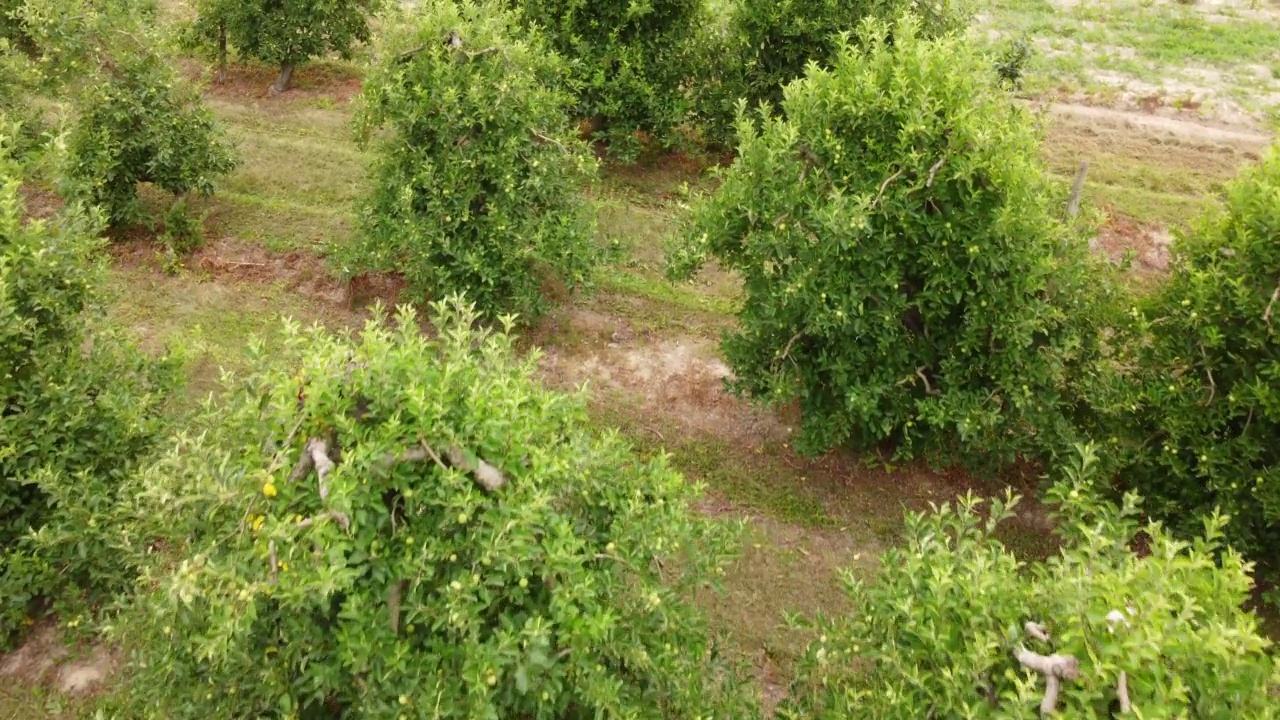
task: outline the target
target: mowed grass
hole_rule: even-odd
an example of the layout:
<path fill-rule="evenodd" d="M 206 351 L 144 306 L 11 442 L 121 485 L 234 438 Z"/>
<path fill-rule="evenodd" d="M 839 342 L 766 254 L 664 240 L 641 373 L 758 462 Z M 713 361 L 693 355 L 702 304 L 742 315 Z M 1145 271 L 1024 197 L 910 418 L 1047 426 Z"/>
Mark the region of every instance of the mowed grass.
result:
<path fill-rule="evenodd" d="M 1213 135 L 1198 137 L 1194 133 L 1177 135 L 1157 130 L 1135 128 L 1114 119 L 1104 122 L 1088 116 L 1074 117 L 1068 114 L 1053 114 L 1046 120 L 1043 153 L 1049 169 L 1064 185 L 1070 183 L 1082 162 L 1089 163 L 1085 193 L 1086 202 L 1117 216 L 1143 224 L 1177 228 L 1185 227 L 1219 197 L 1223 183 L 1234 177 L 1242 167 L 1258 160 L 1263 149 L 1262 143 L 1225 140 Z"/>
<path fill-rule="evenodd" d="M 1177 3 L 1168 1 L 1108 0 L 1101 2 L 1050 2 L 1046 0 L 993 0 L 984 6 L 982 27 L 996 31 L 1003 38 L 1024 38 L 1037 41 L 1037 51 L 1031 60 L 1027 89 L 1036 92 L 1067 88 L 1106 94 L 1106 83 L 1100 83 L 1099 71 L 1138 79 L 1157 86 L 1170 85 L 1169 103 L 1179 103 L 1178 89 L 1189 82 L 1203 86 L 1263 114 L 1276 106 L 1280 84 L 1280 10 L 1265 3 Z"/>
<path fill-rule="evenodd" d="M 1176 133 L 1150 126 L 1052 115 L 1046 125 L 1045 157 L 1052 172 L 1065 184 L 1070 183 L 1081 162 L 1090 163 L 1085 199 L 1107 215 L 1145 225 L 1175 229 L 1187 226 L 1219 193 L 1222 182 L 1233 177 L 1241 166 L 1256 160 L 1265 143 L 1266 119 L 1280 110 L 1280 56 L 1280 9 L 1264 3 L 1177 3 L 1167 0 L 1105 0 L 1099 3 L 1039 0 L 993 0 L 983 5 L 974 37 L 997 48 L 1018 37 L 1032 42 L 1034 49 L 1024 74 L 1023 97 L 1039 99 L 1063 99 L 1097 105 L 1130 108 L 1136 104 L 1135 117 L 1151 112 L 1176 115 L 1184 127 Z M 1222 116 L 1243 124 L 1237 138 L 1195 128 L 1196 121 L 1219 122 L 1215 107 L 1226 101 L 1240 106 Z"/>

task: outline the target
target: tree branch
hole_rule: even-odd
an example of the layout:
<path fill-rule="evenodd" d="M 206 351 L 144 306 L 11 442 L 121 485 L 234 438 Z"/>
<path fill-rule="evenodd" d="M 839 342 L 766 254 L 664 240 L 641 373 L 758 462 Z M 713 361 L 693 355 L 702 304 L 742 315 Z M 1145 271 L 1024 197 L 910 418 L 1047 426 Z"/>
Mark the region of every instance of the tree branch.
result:
<path fill-rule="evenodd" d="M 1049 715 L 1055 711 L 1062 680 L 1073 680 L 1079 677 L 1079 661 L 1073 656 L 1057 654 L 1046 656 L 1019 647 L 1014 653 L 1015 657 L 1023 667 L 1046 676 L 1046 691 L 1040 707 L 1042 714 Z"/>
<path fill-rule="evenodd" d="M 304 446 L 304 450 L 298 461 L 295 465 L 288 478 L 289 482 L 297 482 L 304 478 L 314 467 L 314 460 L 310 452 L 308 447 Z"/>
<path fill-rule="evenodd" d="M 1088 169 L 1088 162 L 1082 162 L 1079 168 L 1075 179 L 1073 185 L 1066 212 L 1068 220 L 1074 219 L 1078 214 L 1081 197 Z"/>
<path fill-rule="evenodd" d="M 395 63 L 402 64 L 427 48 L 427 45 L 421 45 L 405 51 L 398 54 L 394 60 Z"/>
<path fill-rule="evenodd" d="M 398 635 L 400 623 L 401 605 L 402 596 L 406 584 L 406 580 L 399 580 L 392 585 L 390 591 L 387 603 L 390 619 L 391 630 L 393 635 Z"/>
<path fill-rule="evenodd" d="M 390 454 L 383 459 L 384 466 L 388 467 L 403 462 L 419 462 L 430 458 L 443 470 L 447 470 L 451 467 L 471 474 L 482 488 L 489 492 L 495 492 L 504 486 L 507 481 L 505 476 L 499 469 L 478 457 L 475 462 L 469 462 L 467 454 L 457 445 L 450 445 L 445 454 L 449 464 L 446 464 L 424 439 L 420 439 L 420 446 L 398 454 Z"/>
<path fill-rule="evenodd" d="M 803 333 L 803 329 L 791 337 L 784 346 L 775 363 L 780 363 L 787 358 L 794 343 L 800 338 Z"/>
<path fill-rule="evenodd" d="M 325 440 L 318 438 L 311 438 L 303 450 L 310 455 L 312 463 L 316 469 L 318 480 L 318 490 L 321 501 L 326 501 L 329 493 L 327 482 L 327 476 L 334 469 L 334 464 L 328 454 L 328 444 Z"/>
<path fill-rule="evenodd" d="M 272 585 L 277 584 L 278 580 L 278 559 L 276 546 L 274 540 L 270 540 L 268 545 L 269 555 L 270 581 Z"/>
<path fill-rule="evenodd" d="M 533 128 L 530 128 L 529 132 L 537 139 L 545 143 L 553 144 L 566 154 L 571 154 L 571 151 L 561 142 Z"/>
<path fill-rule="evenodd" d="M 475 463 L 469 462 L 465 453 L 458 446 L 450 446 L 447 450 L 446 454 L 451 465 L 458 468 L 462 468 L 472 473 L 477 482 L 488 492 L 494 492 L 506 485 L 506 478 L 500 470 L 477 456 Z"/>
<path fill-rule="evenodd" d="M 928 176 L 925 188 L 931 188 L 934 183 L 936 175 L 945 162 L 946 156 L 944 155 L 931 167 Z"/>
<path fill-rule="evenodd" d="M 921 366 L 916 369 L 915 374 L 923 381 L 926 390 L 926 394 L 931 395 L 937 394 L 937 391 L 932 386 L 928 378 L 923 371 L 927 368 Z"/>
<path fill-rule="evenodd" d="M 1280 283 L 1278 283 L 1270 298 L 1270 299 L 1263 315 L 1264 322 L 1270 326 L 1273 315 L 1273 309 L 1275 304 L 1280 297 Z"/>
<path fill-rule="evenodd" d="M 1023 667 L 1043 675 L 1046 680 L 1046 689 L 1040 708 L 1042 715 L 1050 715 L 1055 711 L 1062 680 L 1074 680 L 1080 676 L 1079 663 L 1075 656 L 1054 654 L 1047 656 L 1030 651 L 1022 647 L 1014 649 L 1014 656 Z M 1048 641 L 1049 635 L 1043 624 L 1028 621 L 1024 626 L 1024 630 L 1032 637 L 1042 641 Z"/>
<path fill-rule="evenodd" d="M 1121 670 L 1117 684 L 1117 694 L 1120 706 L 1119 710 L 1121 714 L 1127 714 L 1132 711 L 1132 706 L 1127 687 L 1127 673 Z"/>
<path fill-rule="evenodd" d="M 500 50 L 500 48 L 495 46 L 490 46 L 478 51 L 470 52 L 464 50 L 462 54 L 466 55 L 468 60 L 473 60 L 477 58 Z"/>
<path fill-rule="evenodd" d="M 874 208 L 880 201 L 887 187 L 894 181 L 901 176 L 903 172 L 903 168 L 899 168 L 896 172 L 885 180 L 880 187 L 876 196 L 869 207 L 870 208 Z"/>
<path fill-rule="evenodd" d="M 344 531 L 349 531 L 351 523 L 349 518 L 344 512 L 333 510 L 328 510 L 315 516 L 306 518 L 298 521 L 297 526 L 299 529 L 309 527 L 324 519 L 331 519 L 338 523 Z"/>

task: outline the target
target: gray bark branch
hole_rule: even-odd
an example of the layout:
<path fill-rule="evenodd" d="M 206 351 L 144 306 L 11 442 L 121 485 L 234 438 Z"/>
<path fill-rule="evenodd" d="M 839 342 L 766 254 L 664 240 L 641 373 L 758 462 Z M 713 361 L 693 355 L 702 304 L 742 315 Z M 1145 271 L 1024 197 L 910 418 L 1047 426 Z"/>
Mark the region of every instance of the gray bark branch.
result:
<path fill-rule="evenodd" d="M 1068 204 L 1066 213 L 1069 220 L 1073 219 L 1078 215 L 1081 197 L 1085 182 L 1088 169 L 1088 162 L 1082 162 L 1075 178 Z"/>

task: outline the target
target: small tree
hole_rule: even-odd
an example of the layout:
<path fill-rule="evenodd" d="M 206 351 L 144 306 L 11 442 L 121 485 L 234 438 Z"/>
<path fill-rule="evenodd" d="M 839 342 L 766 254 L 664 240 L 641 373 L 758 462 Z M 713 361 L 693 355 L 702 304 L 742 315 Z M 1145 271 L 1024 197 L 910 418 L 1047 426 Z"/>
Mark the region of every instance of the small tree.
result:
<path fill-rule="evenodd" d="M 346 258 L 348 270 L 400 271 L 418 296 L 439 298 L 453 292 L 466 292 L 487 315 L 515 311 L 529 317 L 541 310 L 543 278 L 558 278 L 573 288 L 587 282 L 595 257 L 590 216 L 581 192 L 594 176 L 595 162 L 587 147 L 572 134 L 565 111 L 568 100 L 561 87 L 563 63 L 543 48 L 535 36 L 523 36 L 507 12 L 486 4 L 431 2 L 418 10 L 410 27 L 394 37 L 382 61 L 366 80 L 360 122 L 365 138 L 385 126 L 391 130 L 379 142 L 379 161 L 374 170 L 374 189 L 362 212 L 364 235 Z"/>
<path fill-rule="evenodd" d="M 1261 163 L 1227 185 L 1223 209 L 1211 211 L 1175 243 L 1175 257 L 1170 276 L 1144 305 L 1134 309 L 1142 324 L 1128 350 L 1130 370 L 1117 379 L 1106 407 L 1114 408 L 1109 417 L 1118 452 L 1129 451 L 1121 463 L 1121 486 L 1135 489 L 1148 498 L 1147 510 L 1183 533 L 1190 533 L 1217 507 L 1231 518 L 1224 531 L 1233 546 L 1259 561 L 1268 580 L 1280 569 L 1280 453 L 1275 440 L 1280 434 L 1280 316 L 1280 150 L 1272 148 Z"/>
<path fill-rule="evenodd" d="M 711 649 L 701 617 L 683 595 L 714 575 L 724 559 L 725 532 L 690 509 L 697 491 L 661 458 L 641 462 L 614 433 L 596 434 L 585 413 L 584 399 L 546 391 L 535 378 L 537 356 L 517 359 L 510 336 L 474 330 L 476 314 L 457 299 L 436 305 L 439 340 L 427 340 L 407 307 L 396 319 L 397 331 L 374 320 L 356 340 L 290 329 L 282 364 L 256 357 L 260 368 L 200 424 L 210 432 L 181 438 L 141 483 L 141 520 L 181 562 L 161 561 L 132 623 L 121 624 L 121 638 L 135 648 L 130 718 L 259 717 L 440 718 L 747 717 L 724 672 L 707 663 Z"/>
<path fill-rule="evenodd" d="M 573 61 L 573 79 L 578 91 L 577 116 L 594 130 L 603 130 L 611 145 L 611 151 L 624 157 L 633 156 L 639 147 L 639 131 L 666 142 L 676 125 L 684 120 L 690 108 L 690 97 L 685 85 L 690 78 L 692 41 L 699 24 L 705 23 L 699 0 L 649 0 L 639 3 L 628 0 L 597 0 L 588 4 L 578 0 L 510 0 L 527 23 L 543 30 L 552 48 Z"/>
<path fill-rule="evenodd" d="M 214 178 L 235 168 L 234 156 L 217 131 L 211 114 L 203 107 L 196 92 L 180 84 L 163 60 L 143 50 L 138 55 L 116 54 L 99 80 L 80 91 L 76 104 L 78 116 L 67 142 L 65 174 L 68 196 L 103 207 L 114 226 L 137 219 L 137 183 L 147 181 L 173 194 L 195 192 L 212 193 Z"/>
<path fill-rule="evenodd" d="M 195 91 L 181 85 L 164 61 L 151 55 L 118 57 L 108 74 L 82 91 L 77 100 L 78 117 L 67 142 L 67 164 L 64 171 L 69 196 L 103 207 L 112 225 L 124 224 L 138 219 L 137 188 L 139 182 L 149 182 L 177 195 L 192 191 L 208 193 L 214 191 L 214 179 L 236 167 L 236 160 Z"/>
<path fill-rule="evenodd" d="M 155 49 L 159 44 L 146 22 L 150 4 L 139 0 L 109 0 L 87 4 L 84 0 L 26 0 L 22 7 L 25 27 L 40 50 L 37 67 L 45 88 L 71 98 L 74 116 L 62 158 L 63 195 L 75 201 L 102 207 L 110 223 L 116 225 L 137 219 L 137 182 L 150 182 L 172 193 L 212 192 L 214 178 L 234 168 L 233 154 L 216 129 L 211 114 L 202 106 L 199 94 L 181 81 Z"/>
<path fill-rule="evenodd" d="M 862 447 L 894 442 L 900 458 L 931 450 L 1005 459 L 1034 448 L 1061 447 L 1075 436 L 1065 407 L 1072 366 L 1099 352 L 1086 284 L 1103 281 L 1102 270 L 1089 271 L 1086 248 L 1058 220 L 1057 194 L 1040 164 L 1036 134 L 1023 111 L 995 87 L 988 62 L 958 38 L 923 39 L 909 17 L 892 28 L 869 22 L 857 45 L 845 45 L 831 70 L 815 69 L 787 89 L 783 118 L 763 115 L 757 128 L 746 115 L 739 119 L 739 156 L 714 194 L 696 204 L 684 240 L 670 256 L 674 276 L 689 276 L 709 254 L 740 273 L 746 286 L 739 327 L 726 336 L 722 350 L 737 375 L 731 387 L 752 397 L 781 404 L 797 398 L 803 415 L 797 447 L 812 453 L 850 441 Z"/>
<path fill-rule="evenodd" d="M 8 147 L 17 130 L 0 117 L 0 368 L 0 532 L 0 644 L 46 599 L 66 607 L 127 586 L 130 579 L 119 572 L 119 558 L 109 553 L 101 535 L 112 532 L 92 510 L 112 503 L 121 481 L 153 439 L 159 427 L 159 410 L 169 383 L 168 365 L 153 363 L 86 316 L 93 303 L 95 274 L 86 254 L 96 246 L 93 219 L 71 207 L 54 223 L 24 220 L 15 168 L 8 160 Z"/>
<path fill-rule="evenodd" d="M 778 716 L 786 720 L 832 720 L 852 717 L 903 720 L 925 717 L 963 717 L 981 720 L 1047 716 L 1092 719 L 1120 717 L 1277 718 L 1276 690 L 1280 690 L 1280 663 L 1270 656 L 1256 617 L 1240 609 L 1251 588 L 1250 565 L 1220 543 L 1225 518 L 1216 514 L 1205 521 L 1203 536 L 1190 545 L 1173 539 L 1159 524 L 1138 525 L 1138 497 L 1127 494 L 1120 508 L 1099 499 L 1091 485 L 1094 457 L 1088 448 L 1081 460 L 1050 493 L 1064 545 L 1059 555 L 1042 564 L 1023 566 L 992 534 L 1017 499 L 994 503 L 983 513 L 972 497 L 931 514 L 908 514 L 905 547 L 886 552 L 874 584 L 848 583 L 853 609 L 844 617 L 819 619 L 812 629 L 817 636 Z M 1148 551 L 1141 556 L 1131 548 L 1140 542 Z"/>
<path fill-rule="evenodd" d="M 296 67 L 310 59 L 332 52 L 348 59 L 355 45 L 370 41 L 370 17 L 380 7 L 380 0 L 298 0 L 287 2 L 276 0 L 197 0 L 197 18 L 188 32 L 188 41 L 215 49 L 224 70 L 228 44 L 244 57 L 280 66 L 279 76 L 269 90 L 273 96 L 288 90 Z"/>

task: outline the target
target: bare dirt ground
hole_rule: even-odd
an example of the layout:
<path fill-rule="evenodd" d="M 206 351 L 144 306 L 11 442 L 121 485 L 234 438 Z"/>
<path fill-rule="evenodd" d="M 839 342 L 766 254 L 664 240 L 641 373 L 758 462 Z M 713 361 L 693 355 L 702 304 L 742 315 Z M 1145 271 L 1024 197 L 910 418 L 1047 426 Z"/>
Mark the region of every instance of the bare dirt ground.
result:
<path fill-rule="evenodd" d="M 94 646 L 73 651 L 61 639 L 53 626 L 45 625 L 32 632 L 22 646 L 10 653 L 0 656 L 0 679 L 35 686 L 45 686 L 71 696 L 81 696 L 90 694 L 101 687 L 112 675 L 118 665 L 118 657 L 106 646 Z"/>
<path fill-rule="evenodd" d="M 607 391 L 619 391 L 642 415 L 668 418 L 690 432 L 717 435 L 741 445 L 788 438 L 791 430 L 772 414 L 724 392 L 724 381 L 732 376 L 730 369 L 719 359 L 715 342 L 700 336 L 635 334 L 628 319 L 589 308 L 570 308 L 559 313 L 553 321 L 561 332 L 580 337 L 581 341 L 571 346 L 549 345 L 543 349 L 541 368 L 548 385 L 565 388 L 576 388 L 585 385 Z"/>

